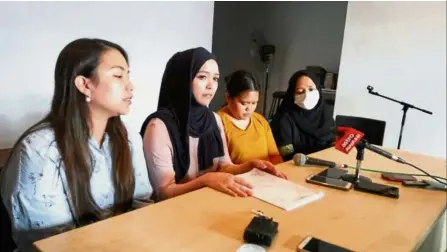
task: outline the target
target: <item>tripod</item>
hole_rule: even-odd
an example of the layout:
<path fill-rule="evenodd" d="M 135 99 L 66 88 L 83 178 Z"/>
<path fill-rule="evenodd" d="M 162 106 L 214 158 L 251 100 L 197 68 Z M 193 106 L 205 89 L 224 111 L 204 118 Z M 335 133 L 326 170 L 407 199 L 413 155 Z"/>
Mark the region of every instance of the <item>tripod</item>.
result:
<path fill-rule="evenodd" d="M 271 67 L 272 59 L 275 52 L 275 46 L 273 45 L 263 45 L 259 51 L 262 60 L 264 64 L 264 88 L 263 109 L 263 116 L 267 118 L 266 110 L 267 106 L 267 94 L 269 86 L 269 71 Z"/>
<path fill-rule="evenodd" d="M 432 115 L 433 113 L 429 111 L 401 101 L 398 101 L 394 99 L 390 98 L 373 91 L 374 88 L 371 86 L 367 86 L 367 89 L 370 94 L 378 96 L 392 101 L 400 104 L 403 105 L 403 115 L 401 123 L 400 133 L 399 136 L 398 145 L 397 149 L 400 149 L 402 139 L 403 131 L 406 119 L 406 114 L 409 108 L 415 109 L 428 114 Z"/>

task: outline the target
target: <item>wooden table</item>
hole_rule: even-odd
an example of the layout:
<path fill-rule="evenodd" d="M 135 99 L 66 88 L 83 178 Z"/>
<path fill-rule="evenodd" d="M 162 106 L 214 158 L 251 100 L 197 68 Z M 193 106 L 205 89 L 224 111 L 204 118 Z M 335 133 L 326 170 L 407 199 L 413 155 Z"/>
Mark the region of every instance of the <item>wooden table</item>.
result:
<path fill-rule="evenodd" d="M 36 248 L 41 251 L 165 251 L 235 251 L 244 243 L 242 238 L 244 229 L 253 217 L 252 209 L 260 210 L 279 222 L 279 232 L 269 251 L 296 251 L 296 247 L 306 235 L 312 235 L 356 251 L 410 251 L 417 248 L 426 237 L 431 228 L 446 209 L 446 192 L 402 187 L 398 183 L 388 182 L 380 179 L 380 174 L 365 172 L 361 173 L 380 183 L 391 184 L 400 187 L 400 199 L 395 199 L 354 191 L 346 192 L 307 183 L 303 180 L 309 175 L 320 172 L 323 168 L 313 167 L 306 168 L 294 166 L 290 162 L 278 165 L 279 169 L 286 173 L 291 181 L 325 192 L 325 198 L 288 212 L 254 198 L 234 198 L 207 188 L 203 189 L 78 229 L 42 240 L 35 243 Z M 446 176 L 446 160 L 405 152 L 393 151 L 401 157 L 425 169 L 435 175 Z M 367 151 L 365 155 L 364 168 L 401 172 L 418 173 L 414 169 L 398 164 Z M 336 160 L 340 163 L 355 164 L 355 151 L 348 156 L 331 148 L 311 156 L 329 160 Z"/>

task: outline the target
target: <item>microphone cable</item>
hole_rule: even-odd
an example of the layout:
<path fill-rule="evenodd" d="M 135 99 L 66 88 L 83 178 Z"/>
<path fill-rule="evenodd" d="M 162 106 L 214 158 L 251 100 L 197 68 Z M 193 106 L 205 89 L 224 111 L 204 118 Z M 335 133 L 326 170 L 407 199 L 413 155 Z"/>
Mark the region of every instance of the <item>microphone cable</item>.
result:
<path fill-rule="evenodd" d="M 447 186 L 447 183 L 441 181 L 436 178 L 432 175 L 428 173 L 422 169 L 410 163 L 406 162 L 404 163 L 424 173 L 428 176 L 435 180 L 436 181 L 442 184 Z M 446 180 L 445 178 L 444 180 Z"/>
<path fill-rule="evenodd" d="M 426 174 L 418 174 L 402 173 L 392 172 L 377 170 L 363 168 L 359 168 L 363 171 L 373 172 L 378 173 L 392 173 L 398 175 L 405 175 L 421 177 L 429 177 L 440 183 L 444 185 L 447 185 L 447 183 L 440 181 L 441 180 L 446 180 L 447 182 L 447 178 L 439 177 L 441 176 L 436 176 L 432 175 L 417 167 L 411 164 L 407 163 L 409 165 L 419 170 Z M 346 165 L 346 167 L 352 169 L 356 169 L 356 167 Z"/>

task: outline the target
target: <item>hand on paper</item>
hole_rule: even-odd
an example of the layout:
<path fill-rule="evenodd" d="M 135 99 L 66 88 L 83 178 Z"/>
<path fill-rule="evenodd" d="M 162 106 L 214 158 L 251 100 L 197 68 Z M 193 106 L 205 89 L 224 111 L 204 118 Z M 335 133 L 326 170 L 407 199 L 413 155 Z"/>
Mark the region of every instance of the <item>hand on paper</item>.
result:
<path fill-rule="evenodd" d="M 205 185 L 211 188 L 235 197 L 238 196 L 243 197 L 252 196 L 251 185 L 247 182 L 242 178 L 236 177 L 235 175 L 223 172 L 210 172 L 203 175 Z"/>
<path fill-rule="evenodd" d="M 257 168 L 264 171 L 279 177 L 284 178 L 282 179 L 287 179 L 287 176 L 283 173 L 278 171 L 274 165 L 271 162 L 262 160 L 252 160 L 248 162 L 250 162 L 250 165 L 251 169 L 256 168 Z"/>

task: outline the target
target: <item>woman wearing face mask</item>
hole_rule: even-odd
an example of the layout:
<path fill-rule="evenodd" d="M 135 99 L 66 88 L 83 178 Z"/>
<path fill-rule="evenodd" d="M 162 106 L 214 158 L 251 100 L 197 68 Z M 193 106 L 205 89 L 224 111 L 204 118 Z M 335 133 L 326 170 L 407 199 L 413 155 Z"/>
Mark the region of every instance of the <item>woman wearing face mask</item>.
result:
<path fill-rule="evenodd" d="M 330 147 L 335 139 L 332 133 L 335 124 L 333 119 L 326 109 L 322 96 L 322 90 L 317 87 L 315 83 L 306 71 L 302 70 L 295 73 L 289 80 L 289 86 L 283 101 L 277 113 L 274 117 L 271 123 L 273 134 L 281 154 L 285 160 L 291 160 L 295 153 L 309 154 Z"/>
<path fill-rule="evenodd" d="M 133 93 L 133 85 L 129 79 L 129 70 L 127 54 L 119 45 L 100 39 L 78 39 L 68 44 L 61 52 L 56 62 L 54 77 L 55 85 L 51 108 L 48 115 L 26 131 L 18 140 L 14 146 L 10 157 L 2 171 L 0 177 L 2 198 L 11 220 L 12 235 L 19 250 L 31 251 L 33 242 L 53 235 L 122 213 L 149 203 L 152 193 L 142 149 L 142 141 L 139 135 L 129 132 L 119 117 L 128 113 Z"/>
<path fill-rule="evenodd" d="M 200 47 L 177 53 L 168 61 L 163 77 L 160 92 L 158 110 L 147 118 L 143 124 L 141 131 L 143 138 L 144 151 L 152 184 L 156 193 L 157 201 L 177 196 L 206 186 L 233 196 L 247 196 L 251 195 L 250 185 L 240 178 L 233 175 L 249 171 L 253 168 L 260 168 L 279 176 L 283 176 L 271 163 L 260 160 L 253 160 L 240 165 L 234 165 L 229 157 L 221 119 L 208 108 L 217 88 L 219 76 L 219 69 L 213 55 L 203 48 Z"/>
<path fill-rule="evenodd" d="M 272 134 L 271 129 L 266 119 L 261 115 L 255 112 L 259 98 L 259 92 L 260 88 L 252 74 L 248 72 L 240 70 L 233 73 L 226 78 L 227 86 L 227 91 L 225 95 L 226 106 L 217 112 L 222 119 L 225 130 L 225 134 L 228 145 L 229 154 L 233 163 L 240 164 L 253 159 L 260 159 L 269 161 L 274 164 L 282 163 L 282 159 Z"/>

